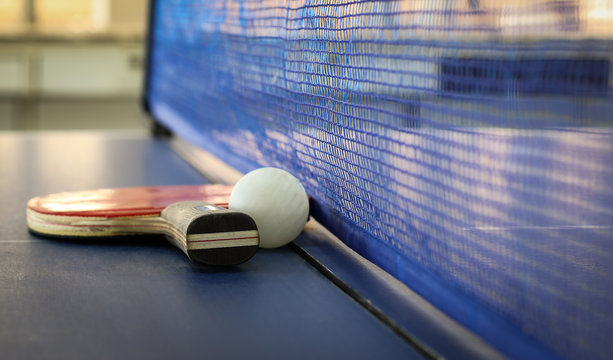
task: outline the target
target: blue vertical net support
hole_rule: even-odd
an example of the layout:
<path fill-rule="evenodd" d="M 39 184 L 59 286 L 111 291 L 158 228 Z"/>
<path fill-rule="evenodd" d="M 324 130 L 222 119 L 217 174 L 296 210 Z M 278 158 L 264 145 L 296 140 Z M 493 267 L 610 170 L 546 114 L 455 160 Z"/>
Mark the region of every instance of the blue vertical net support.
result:
<path fill-rule="evenodd" d="M 154 5 L 147 100 L 151 112 L 163 124 L 190 141 L 218 155 L 245 172 L 264 165 L 285 168 L 300 178 L 313 199 L 313 214 L 348 245 L 402 281 L 453 318 L 511 357 L 608 358 L 613 351 L 613 86 L 613 1 L 587 0 L 515 0 L 297 1 L 267 0 L 225 1 L 158 0 Z"/>

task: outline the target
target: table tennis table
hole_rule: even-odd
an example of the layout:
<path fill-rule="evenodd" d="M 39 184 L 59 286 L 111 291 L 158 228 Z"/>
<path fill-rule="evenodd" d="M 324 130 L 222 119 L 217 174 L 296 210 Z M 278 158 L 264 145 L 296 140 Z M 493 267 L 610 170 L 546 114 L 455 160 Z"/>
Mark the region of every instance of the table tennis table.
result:
<path fill-rule="evenodd" d="M 28 233 L 24 206 L 30 197 L 42 194 L 83 189 L 153 185 L 206 183 L 206 179 L 173 151 L 170 141 L 141 134 L 120 132 L 16 133 L 0 133 L 2 216 L 0 231 L 0 346 L 4 357 L 13 359 L 52 358 L 74 359 L 165 358 L 286 358 L 417 359 L 450 356 L 460 358 L 498 358 L 500 354 L 379 269 L 360 258 L 339 242 L 330 241 L 331 235 L 313 220 L 293 246 L 261 251 L 247 263 L 231 268 L 197 267 L 162 237 L 148 236 L 102 240 L 74 240 L 46 239 Z M 395 312 L 401 315 L 391 320 Z"/>

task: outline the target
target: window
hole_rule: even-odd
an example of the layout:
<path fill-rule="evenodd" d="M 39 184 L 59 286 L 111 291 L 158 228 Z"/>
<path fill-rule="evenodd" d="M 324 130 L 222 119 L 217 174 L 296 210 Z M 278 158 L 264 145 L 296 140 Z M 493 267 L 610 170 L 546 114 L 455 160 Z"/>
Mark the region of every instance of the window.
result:
<path fill-rule="evenodd" d="M 112 27 L 129 27 L 138 30 L 144 30 L 146 15 L 147 0 L 132 0 L 128 1 L 122 0 L 0 0 L 0 29 L 34 27 L 41 29 L 79 31 L 102 30 Z"/>
<path fill-rule="evenodd" d="M 93 2 L 99 2 L 101 1 L 83 0 L 36 0 L 34 3 L 34 18 L 37 24 L 43 27 L 50 28 L 64 27 L 64 26 L 76 28 L 86 28 L 93 27 Z"/>
<path fill-rule="evenodd" d="M 0 0 L 0 23 L 2 27 L 15 27 L 20 25 L 23 23 L 25 16 L 24 12 L 25 6 L 25 1 L 7 0 Z"/>

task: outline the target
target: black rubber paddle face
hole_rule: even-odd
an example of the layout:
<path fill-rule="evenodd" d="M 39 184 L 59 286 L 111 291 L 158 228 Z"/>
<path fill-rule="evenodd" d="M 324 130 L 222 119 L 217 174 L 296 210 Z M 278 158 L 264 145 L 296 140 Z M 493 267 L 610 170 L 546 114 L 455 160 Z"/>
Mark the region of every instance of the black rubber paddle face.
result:
<path fill-rule="evenodd" d="M 255 255 L 259 247 L 259 238 L 255 221 L 249 216 L 243 213 L 224 210 L 226 211 L 213 212 L 194 219 L 189 226 L 187 230 L 187 238 L 206 238 L 206 248 L 193 249 L 187 248 L 187 254 L 191 260 L 197 263 L 216 266 L 222 266 L 237 265 L 245 262 Z M 198 240 L 187 240 L 190 242 L 198 242 Z"/>

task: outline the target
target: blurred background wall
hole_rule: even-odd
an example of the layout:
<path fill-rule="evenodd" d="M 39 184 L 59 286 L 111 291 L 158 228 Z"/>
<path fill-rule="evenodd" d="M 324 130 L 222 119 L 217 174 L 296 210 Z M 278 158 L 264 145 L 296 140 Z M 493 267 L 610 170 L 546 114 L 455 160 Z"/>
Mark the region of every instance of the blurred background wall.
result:
<path fill-rule="evenodd" d="M 0 130 L 124 129 L 147 130 L 148 123 L 141 110 L 140 97 L 143 74 L 144 52 L 144 39 L 148 9 L 148 0 L 0 0 Z"/>

